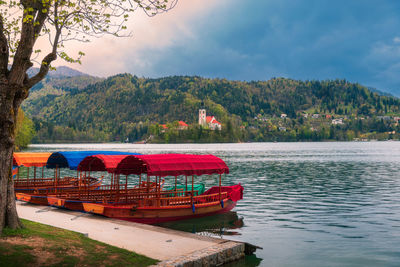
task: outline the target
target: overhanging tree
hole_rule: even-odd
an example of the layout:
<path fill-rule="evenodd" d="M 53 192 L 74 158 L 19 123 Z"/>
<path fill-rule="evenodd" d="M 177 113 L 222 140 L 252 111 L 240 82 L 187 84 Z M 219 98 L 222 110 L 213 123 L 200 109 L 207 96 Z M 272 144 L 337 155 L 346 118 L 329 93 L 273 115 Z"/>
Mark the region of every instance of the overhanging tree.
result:
<path fill-rule="evenodd" d="M 69 62 L 80 62 L 82 51 L 75 58 L 68 55 L 65 49 L 66 42 L 74 40 L 84 42 L 88 42 L 92 36 L 99 37 L 108 34 L 119 36 L 126 36 L 130 34 L 124 34 L 129 15 L 138 10 L 143 10 L 147 15 L 152 16 L 170 9 L 176 5 L 177 0 L 29 0 L 0 0 L 0 234 L 4 227 L 17 228 L 21 226 L 16 210 L 12 177 L 12 156 L 14 148 L 16 126 L 18 110 L 23 100 L 27 98 L 30 88 L 43 79 L 51 68 L 51 63 L 59 57 Z M 47 51 L 39 63 L 41 69 L 34 75 L 30 77 L 26 73 L 42 55 L 42 49 Z M 48 37 L 48 48 L 37 47 L 37 42 Z"/>

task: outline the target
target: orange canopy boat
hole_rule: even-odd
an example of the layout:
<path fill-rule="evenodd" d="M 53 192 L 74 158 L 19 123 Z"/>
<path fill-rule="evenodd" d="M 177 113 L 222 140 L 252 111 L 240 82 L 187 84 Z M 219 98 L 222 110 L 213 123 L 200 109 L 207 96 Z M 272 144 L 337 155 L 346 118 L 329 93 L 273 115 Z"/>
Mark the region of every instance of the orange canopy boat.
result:
<path fill-rule="evenodd" d="M 60 170 L 62 168 L 67 168 L 71 170 L 76 170 L 78 165 L 86 156 L 98 154 L 126 155 L 135 154 L 135 153 L 122 152 L 118 151 L 58 151 L 60 152 L 48 153 L 14 153 L 13 161 L 14 165 L 27 167 L 27 171 L 26 178 L 22 179 L 18 173 L 14 183 L 17 199 L 37 204 L 48 205 L 48 201 L 47 196 L 56 194 L 62 192 L 73 192 L 92 189 L 96 188 L 100 186 L 103 178 L 96 178 L 89 175 L 80 175 L 78 171 L 76 177 L 64 176 L 66 177 L 61 177 Z M 54 178 L 44 178 L 44 171 L 45 167 L 48 169 L 54 169 Z M 36 167 L 42 167 L 42 177 L 38 179 Z M 33 179 L 29 177 L 29 168 L 34 167 Z"/>
<path fill-rule="evenodd" d="M 42 152 L 24 153 L 26 152 L 18 152 L 13 154 L 13 165 L 20 167 L 26 167 L 26 176 L 22 177 L 22 171 L 18 171 L 16 174 L 16 179 L 14 179 L 14 184 L 15 192 L 22 192 L 27 193 L 40 190 L 46 190 L 52 188 L 67 188 L 74 187 L 78 185 L 78 177 L 60 177 L 59 168 L 55 168 L 54 172 L 54 176 L 50 178 L 45 178 L 44 170 L 47 164 L 48 160 L 52 153 Z M 86 179 L 84 182 L 90 186 L 94 185 L 95 186 L 100 185 L 98 179 Z M 33 167 L 33 176 L 30 177 L 31 169 Z M 41 174 L 36 170 L 41 167 Z"/>

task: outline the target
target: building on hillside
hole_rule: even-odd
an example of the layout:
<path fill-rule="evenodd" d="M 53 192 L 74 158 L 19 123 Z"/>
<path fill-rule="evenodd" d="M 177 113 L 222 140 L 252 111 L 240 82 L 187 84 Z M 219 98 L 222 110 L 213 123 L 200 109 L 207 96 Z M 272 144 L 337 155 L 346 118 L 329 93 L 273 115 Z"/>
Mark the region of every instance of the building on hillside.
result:
<path fill-rule="evenodd" d="M 184 123 L 186 122 L 181 121 L 177 122 L 179 123 L 178 126 L 178 130 L 187 130 L 188 128 L 188 124 Z"/>
<path fill-rule="evenodd" d="M 281 116 L 281 118 L 287 118 L 287 114 L 282 113 Z"/>
<path fill-rule="evenodd" d="M 207 116 L 206 119 L 208 125 L 211 130 L 221 130 L 222 128 L 221 123 L 216 120 L 214 116 Z"/>
<path fill-rule="evenodd" d="M 333 125 L 342 125 L 343 123 L 343 119 L 333 119 L 332 122 Z"/>
<path fill-rule="evenodd" d="M 377 116 L 377 119 L 384 120 L 388 121 L 389 120 L 392 118 L 389 116 Z"/>
<path fill-rule="evenodd" d="M 204 126 L 206 125 L 206 110 L 204 109 L 199 109 L 199 125 Z"/>
<path fill-rule="evenodd" d="M 214 116 L 206 116 L 206 110 L 204 109 L 200 109 L 199 112 L 199 125 L 203 126 L 203 127 L 207 126 L 212 130 L 221 130 L 222 128 L 222 126 L 220 122 L 218 122 Z"/>
<path fill-rule="evenodd" d="M 161 124 L 159 125 L 161 129 L 160 132 L 163 133 L 164 133 L 166 129 L 168 129 L 167 125 L 165 124 Z"/>

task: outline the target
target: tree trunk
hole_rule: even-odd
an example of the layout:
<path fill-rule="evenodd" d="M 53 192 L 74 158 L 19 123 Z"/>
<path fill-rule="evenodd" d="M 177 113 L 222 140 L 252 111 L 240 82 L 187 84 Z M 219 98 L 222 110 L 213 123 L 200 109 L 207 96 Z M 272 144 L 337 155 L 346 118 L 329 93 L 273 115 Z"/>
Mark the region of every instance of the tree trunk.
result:
<path fill-rule="evenodd" d="M 15 200 L 13 180 L 12 177 L 12 157 L 14 148 L 15 132 L 17 113 L 22 100 L 17 97 L 15 88 L 11 88 L 7 83 L 0 84 L 0 234 L 4 227 L 9 227 L 14 229 L 22 227 L 22 225 L 18 217 Z"/>

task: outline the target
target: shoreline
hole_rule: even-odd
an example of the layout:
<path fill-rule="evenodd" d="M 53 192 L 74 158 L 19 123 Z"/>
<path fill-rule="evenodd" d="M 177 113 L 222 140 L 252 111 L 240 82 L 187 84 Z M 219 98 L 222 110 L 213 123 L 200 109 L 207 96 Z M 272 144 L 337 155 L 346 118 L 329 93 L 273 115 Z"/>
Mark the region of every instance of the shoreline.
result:
<path fill-rule="evenodd" d="M 343 142 L 346 143 L 353 142 L 357 143 L 378 142 L 396 142 L 400 141 L 400 139 L 387 139 L 383 140 L 373 139 L 369 139 L 367 140 L 325 140 L 315 141 L 309 140 L 287 141 L 265 141 L 261 142 L 253 141 L 255 142 L 250 141 L 244 142 L 215 142 L 211 143 L 207 142 L 189 142 L 173 143 L 149 142 L 145 143 L 139 142 L 116 142 L 118 141 L 112 142 L 107 142 L 85 141 L 64 141 L 48 143 L 44 142 L 45 143 L 32 143 L 27 146 L 32 146 L 51 145 L 63 145 L 70 144 L 74 145 L 79 144 L 115 144 L 119 145 L 123 144 L 130 145 L 193 145 L 200 144 L 198 145 L 213 144 L 243 144 L 272 143 L 330 143 L 339 143 Z"/>

